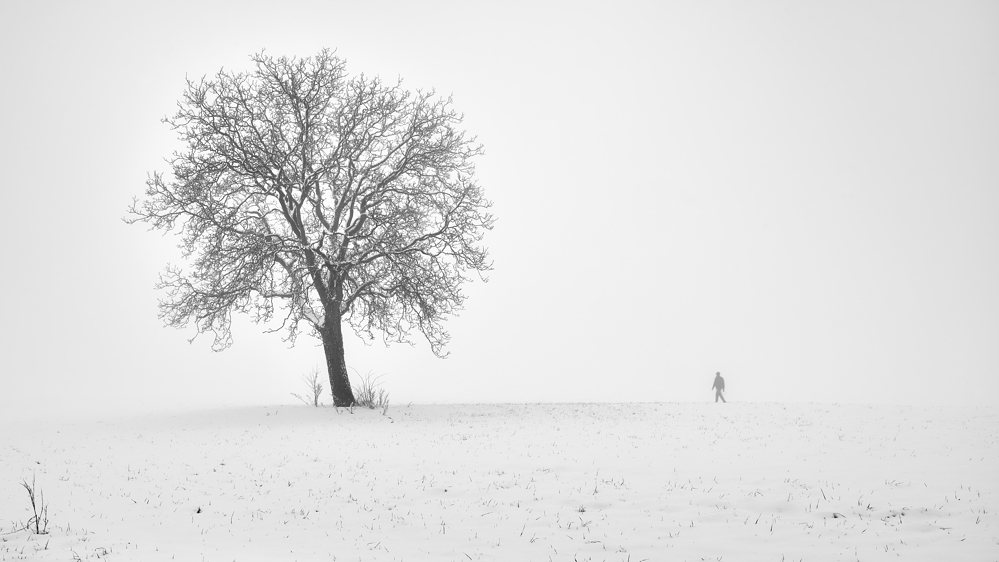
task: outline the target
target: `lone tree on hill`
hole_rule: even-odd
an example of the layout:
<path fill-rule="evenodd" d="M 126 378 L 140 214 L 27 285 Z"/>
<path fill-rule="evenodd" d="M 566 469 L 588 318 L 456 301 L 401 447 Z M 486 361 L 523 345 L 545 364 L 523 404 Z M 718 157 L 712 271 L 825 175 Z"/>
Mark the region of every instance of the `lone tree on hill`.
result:
<path fill-rule="evenodd" d="M 386 341 L 407 342 L 410 331 L 417 327 L 440 358 L 449 337 L 441 322 L 461 308 L 465 298 L 459 288 L 471 270 L 480 276 L 492 268 L 481 238 L 494 222 L 489 202 L 476 182 L 472 159 L 482 153 L 481 146 L 459 129 L 463 117 L 433 92 L 412 91 L 365 76 L 348 76 L 344 61 L 325 49 L 313 58 L 274 58 L 261 53 L 252 57 L 256 68 L 249 73 L 220 71 L 213 79 L 189 80 L 175 116 L 163 119 L 187 146 L 167 159 L 172 174 L 150 173 L 144 201 L 134 200 L 124 221 L 182 234 L 181 247 L 191 266 L 189 272 L 169 264 L 156 286 L 167 294 L 158 306 L 167 326 L 183 327 L 193 320 L 199 334 L 212 332 L 216 351 L 231 346 L 231 313 L 249 313 L 257 323 L 282 318 L 281 325 L 268 331 L 282 331 L 293 345 L 303 325 L 323 342 L 334 405 L 347 407 L 355 402 L 346 367 L 342 328 L 345 323 L 370 340 L 378 331 Z"/>

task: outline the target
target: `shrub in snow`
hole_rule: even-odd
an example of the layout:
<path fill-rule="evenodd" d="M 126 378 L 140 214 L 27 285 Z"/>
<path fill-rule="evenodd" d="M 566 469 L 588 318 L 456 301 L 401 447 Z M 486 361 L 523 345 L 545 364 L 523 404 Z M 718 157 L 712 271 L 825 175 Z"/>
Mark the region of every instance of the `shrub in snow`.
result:
<path fill-rule="evenodd" d="M 320 373 L 320 369 L 315 366 L 309 375 L 303 375 L 302 379 L 306 384 L 308 388 L 308 394 L 304 396 L 294 393 L 291 394 L 307 405 L 310 403 L 316 407 L 320 406 L 320 398 L 324 388 Z"/>

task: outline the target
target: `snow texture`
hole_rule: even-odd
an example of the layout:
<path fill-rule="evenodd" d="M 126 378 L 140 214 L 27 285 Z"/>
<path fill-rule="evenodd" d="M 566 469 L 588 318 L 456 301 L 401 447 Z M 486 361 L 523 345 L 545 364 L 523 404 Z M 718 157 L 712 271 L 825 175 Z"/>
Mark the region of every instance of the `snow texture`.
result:
<path fill-rule="evenodd" d="M 0 560 L 411 561 L 598 561 L 999 560 L 999 423 L 995 408 L 953 409 L 927 407 L 711 403 L 666 404 L 419 405 L 392 407 L 388 412 L 295 406 L 234 409 L 71 423 L 12 421 L 0 431 Z M 32 516 L 22 481 L 34 478 L 49 507 L 49 535 L 34 535 L 19 528 Z"/>

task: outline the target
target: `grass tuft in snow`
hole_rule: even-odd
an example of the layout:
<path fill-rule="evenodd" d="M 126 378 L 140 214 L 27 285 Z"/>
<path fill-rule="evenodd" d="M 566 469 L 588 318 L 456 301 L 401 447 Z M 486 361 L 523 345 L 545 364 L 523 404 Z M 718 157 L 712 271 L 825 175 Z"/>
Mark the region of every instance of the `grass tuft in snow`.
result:
<path fill-rule="evenodd" d="M 22 485 L 28 493 L 33 515 L 23 527 L 36 534 L 47 534 L 48 518 L 48 506 L 44 501 L 44 496 L 40 489 L 35 485 L 35 478 L 33 474 L 32 483 L 28 484 L 26 480 L 22 480 Z M 37 492 L 37 501 L 36 498 L 36 490 Z"/>
<path fill-rule="evenodd" d="M 384 416 L 386 414 L 389 406 L 389 393 L 380 387 L 380 380 L 383 375 L 373 376 L 370 370 L 365 376 L 360 376 L 355 369 L 355 374 L 360 384 L 354 386 L 354 392 L 355 402 L 357 406 L 366 407 L 370 409 L 381 409 Z"/>

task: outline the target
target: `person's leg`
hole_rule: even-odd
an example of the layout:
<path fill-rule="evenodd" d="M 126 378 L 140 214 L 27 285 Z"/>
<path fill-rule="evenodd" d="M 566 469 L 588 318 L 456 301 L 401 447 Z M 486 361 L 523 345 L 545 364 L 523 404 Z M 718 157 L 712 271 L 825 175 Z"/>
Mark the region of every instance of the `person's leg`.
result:
<path fill-rule="evenodd" d="M 720 392 L 720 390 L 716 390 L 716 394 L 715 401 L 717 403 L 721 395 Z"/>
<path fill-rule="evenodd" d="M 727 402 L 723 394 L 719 390 L 719 395 L 721 398 L 723 403 L 727 403 Z"/>

